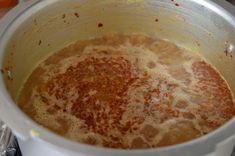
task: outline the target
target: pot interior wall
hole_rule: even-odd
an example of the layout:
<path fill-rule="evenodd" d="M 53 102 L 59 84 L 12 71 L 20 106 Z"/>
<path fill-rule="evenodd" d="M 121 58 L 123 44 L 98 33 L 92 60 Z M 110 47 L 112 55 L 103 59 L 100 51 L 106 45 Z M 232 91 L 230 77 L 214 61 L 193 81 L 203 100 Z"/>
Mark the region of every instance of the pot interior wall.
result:
<path fill-rule="evenodd" d="M 15 26 L 9 27 L 8 32 L 11 36 L 5 50 L 5 54 L 3 67 L 10 71 L 6 75 L 6 84 L 10 93 L 15 100 L 25 80 L 39 62 L 58 50 L 61 49 L 67 45 L 79 40 L 87 39 L 101 36 L 112 32 L 128 34 L 139 33 L 148 34 L 155 37 L 170 40 L 185 48 L 200 52 L 203 56 L 217 68 L 225 78 L 229 84 L 233 92 L 235 92 L 235 69 L 235 58 L 224 53 L 225 49 L 231 44 L 235 44 L 235 27 L 221 16 L 204 6 L 193 0 L 178 0 L 177 3 L 173 1 L 157 0 L 122 0 L 118 1 L 112 0 L 95 1 L 81 0 L 50 0 L 41 2 L 32 8 L 24 12 L 15 22 Z M 99 23 L 103 23 L 103 27 L 98 27 Z"/>

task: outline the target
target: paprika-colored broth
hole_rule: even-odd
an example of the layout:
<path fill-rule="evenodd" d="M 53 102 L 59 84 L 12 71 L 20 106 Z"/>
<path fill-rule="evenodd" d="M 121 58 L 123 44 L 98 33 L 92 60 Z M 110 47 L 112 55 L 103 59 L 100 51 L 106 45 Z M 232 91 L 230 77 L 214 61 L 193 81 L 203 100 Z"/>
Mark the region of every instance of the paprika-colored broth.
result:
<path fill-rule="evenodd" d="M 18 99 L 18 103 L 21 109 L 37 122 L 58 134 L 73 140 L 89 144 L 113 148 L 134 149 L 160 147 L 184 142 L 199 137 L 212 131 L 220 126 L 230 119 L 235 115 L 235 106 L 231 92 L 226 82 L 220 74 L 196 52 L 192 52 L 181 48 L 170 42 L 141 35 L 124 35 L 112 34 L 103 37 L 84 41 L 79 41 L 57 52 L 41 63 L 33 72 L 27 80 L 23 87 L 20 95 Z"/>

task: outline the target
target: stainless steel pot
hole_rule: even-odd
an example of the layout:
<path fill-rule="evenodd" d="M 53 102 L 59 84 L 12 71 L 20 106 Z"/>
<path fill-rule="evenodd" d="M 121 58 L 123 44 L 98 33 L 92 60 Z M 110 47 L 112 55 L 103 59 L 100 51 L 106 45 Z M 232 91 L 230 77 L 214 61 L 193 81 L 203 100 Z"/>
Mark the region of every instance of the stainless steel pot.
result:
<path fill-rule="evenodd" d="M 64 153 L 68 155 L 94 155 L 98 156 L 109 155 L 137 156 L 141 155 L 152 156 L 196 156 L 205 155 L 210 156 L 214 155 L 221 156 L 226 156 L 230 154 L 235 143 L 235 119 L 231 120 L 223 126 L 209 134 L 194 140 L 184 143 L 168 147 L 144 150 L 123 150 L 100 148 L 82 144 L 71 141 L 57 135 L 38 125 L 23 113 L 17 106 L 14 101 L 16 99 L 22 85 L 27 77 L 37 64 L 41 60 L 56 51 L 75 41 L 93 37 L 97 37 L 110 32 L 117 32 L 129 34 L 134 33 L 146 33 L 156 37 L 170 40 L 183 47 L 200 52 L 204 57 L 218 69 L 225 78 L 230 86 L 233 93 L 235 93 L 235 55 L 235 8 L 225 1 L 219 0 L 215 1 L 203 0 L 113 0 L 105 0 L 101 1 L 87 0 L 36 0 L 20 4 L 3 18 L 0 23 L 0 63 L 2 68 L 8 67 L 8 80 L 4 81 L 4 77 L 0 76 L 0 118 L 4 120 L 12 129 L 17 136 L 25 141 L 38 142 L 42 142 L 47 146 Z M 99 22 L 103 23 L 103 28 L 97 27 Z"/>

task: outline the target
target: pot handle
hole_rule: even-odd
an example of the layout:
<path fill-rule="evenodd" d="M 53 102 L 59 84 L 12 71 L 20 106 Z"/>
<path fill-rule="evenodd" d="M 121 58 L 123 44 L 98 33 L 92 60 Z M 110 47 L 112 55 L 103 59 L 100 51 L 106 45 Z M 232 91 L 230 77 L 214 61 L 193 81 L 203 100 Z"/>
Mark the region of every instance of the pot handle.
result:
<path fill-rule="evenodd" d="M 214 152 L 206 155 L 207 156 L 231 156 L 233 149 L 235 149 L 234 144 L 235 146 L 235 135 L 233 135 L 222 142 L 216 145 L 215 150 Z"/>

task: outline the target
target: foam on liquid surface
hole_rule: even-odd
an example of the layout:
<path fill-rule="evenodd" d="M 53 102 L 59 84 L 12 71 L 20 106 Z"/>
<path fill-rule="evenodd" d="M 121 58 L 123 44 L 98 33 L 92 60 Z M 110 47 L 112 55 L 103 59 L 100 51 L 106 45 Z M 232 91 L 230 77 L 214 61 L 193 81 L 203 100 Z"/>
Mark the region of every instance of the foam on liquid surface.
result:
<path fill-rule="evenodd" d="M 171 145 L 190 140 L 196 138 L 212 131 L 224 123 L 235 115 L 235 107 L 231 93 L 225 81 L 213 67 L 207 63 L 196 53 L 182 49 L 169 42 L 140 35 L 126 36 L 116 34 L 86 41 L 81 41 L 67 47 L 53 55 L 39 65 L 31 75 L 25 84 L 18 99 L 19 106 L 30 116 L 36 121 L 55 132 L 66 137 L 77 141 L 94 145 L 116 148 L 147 148 Z"/>

